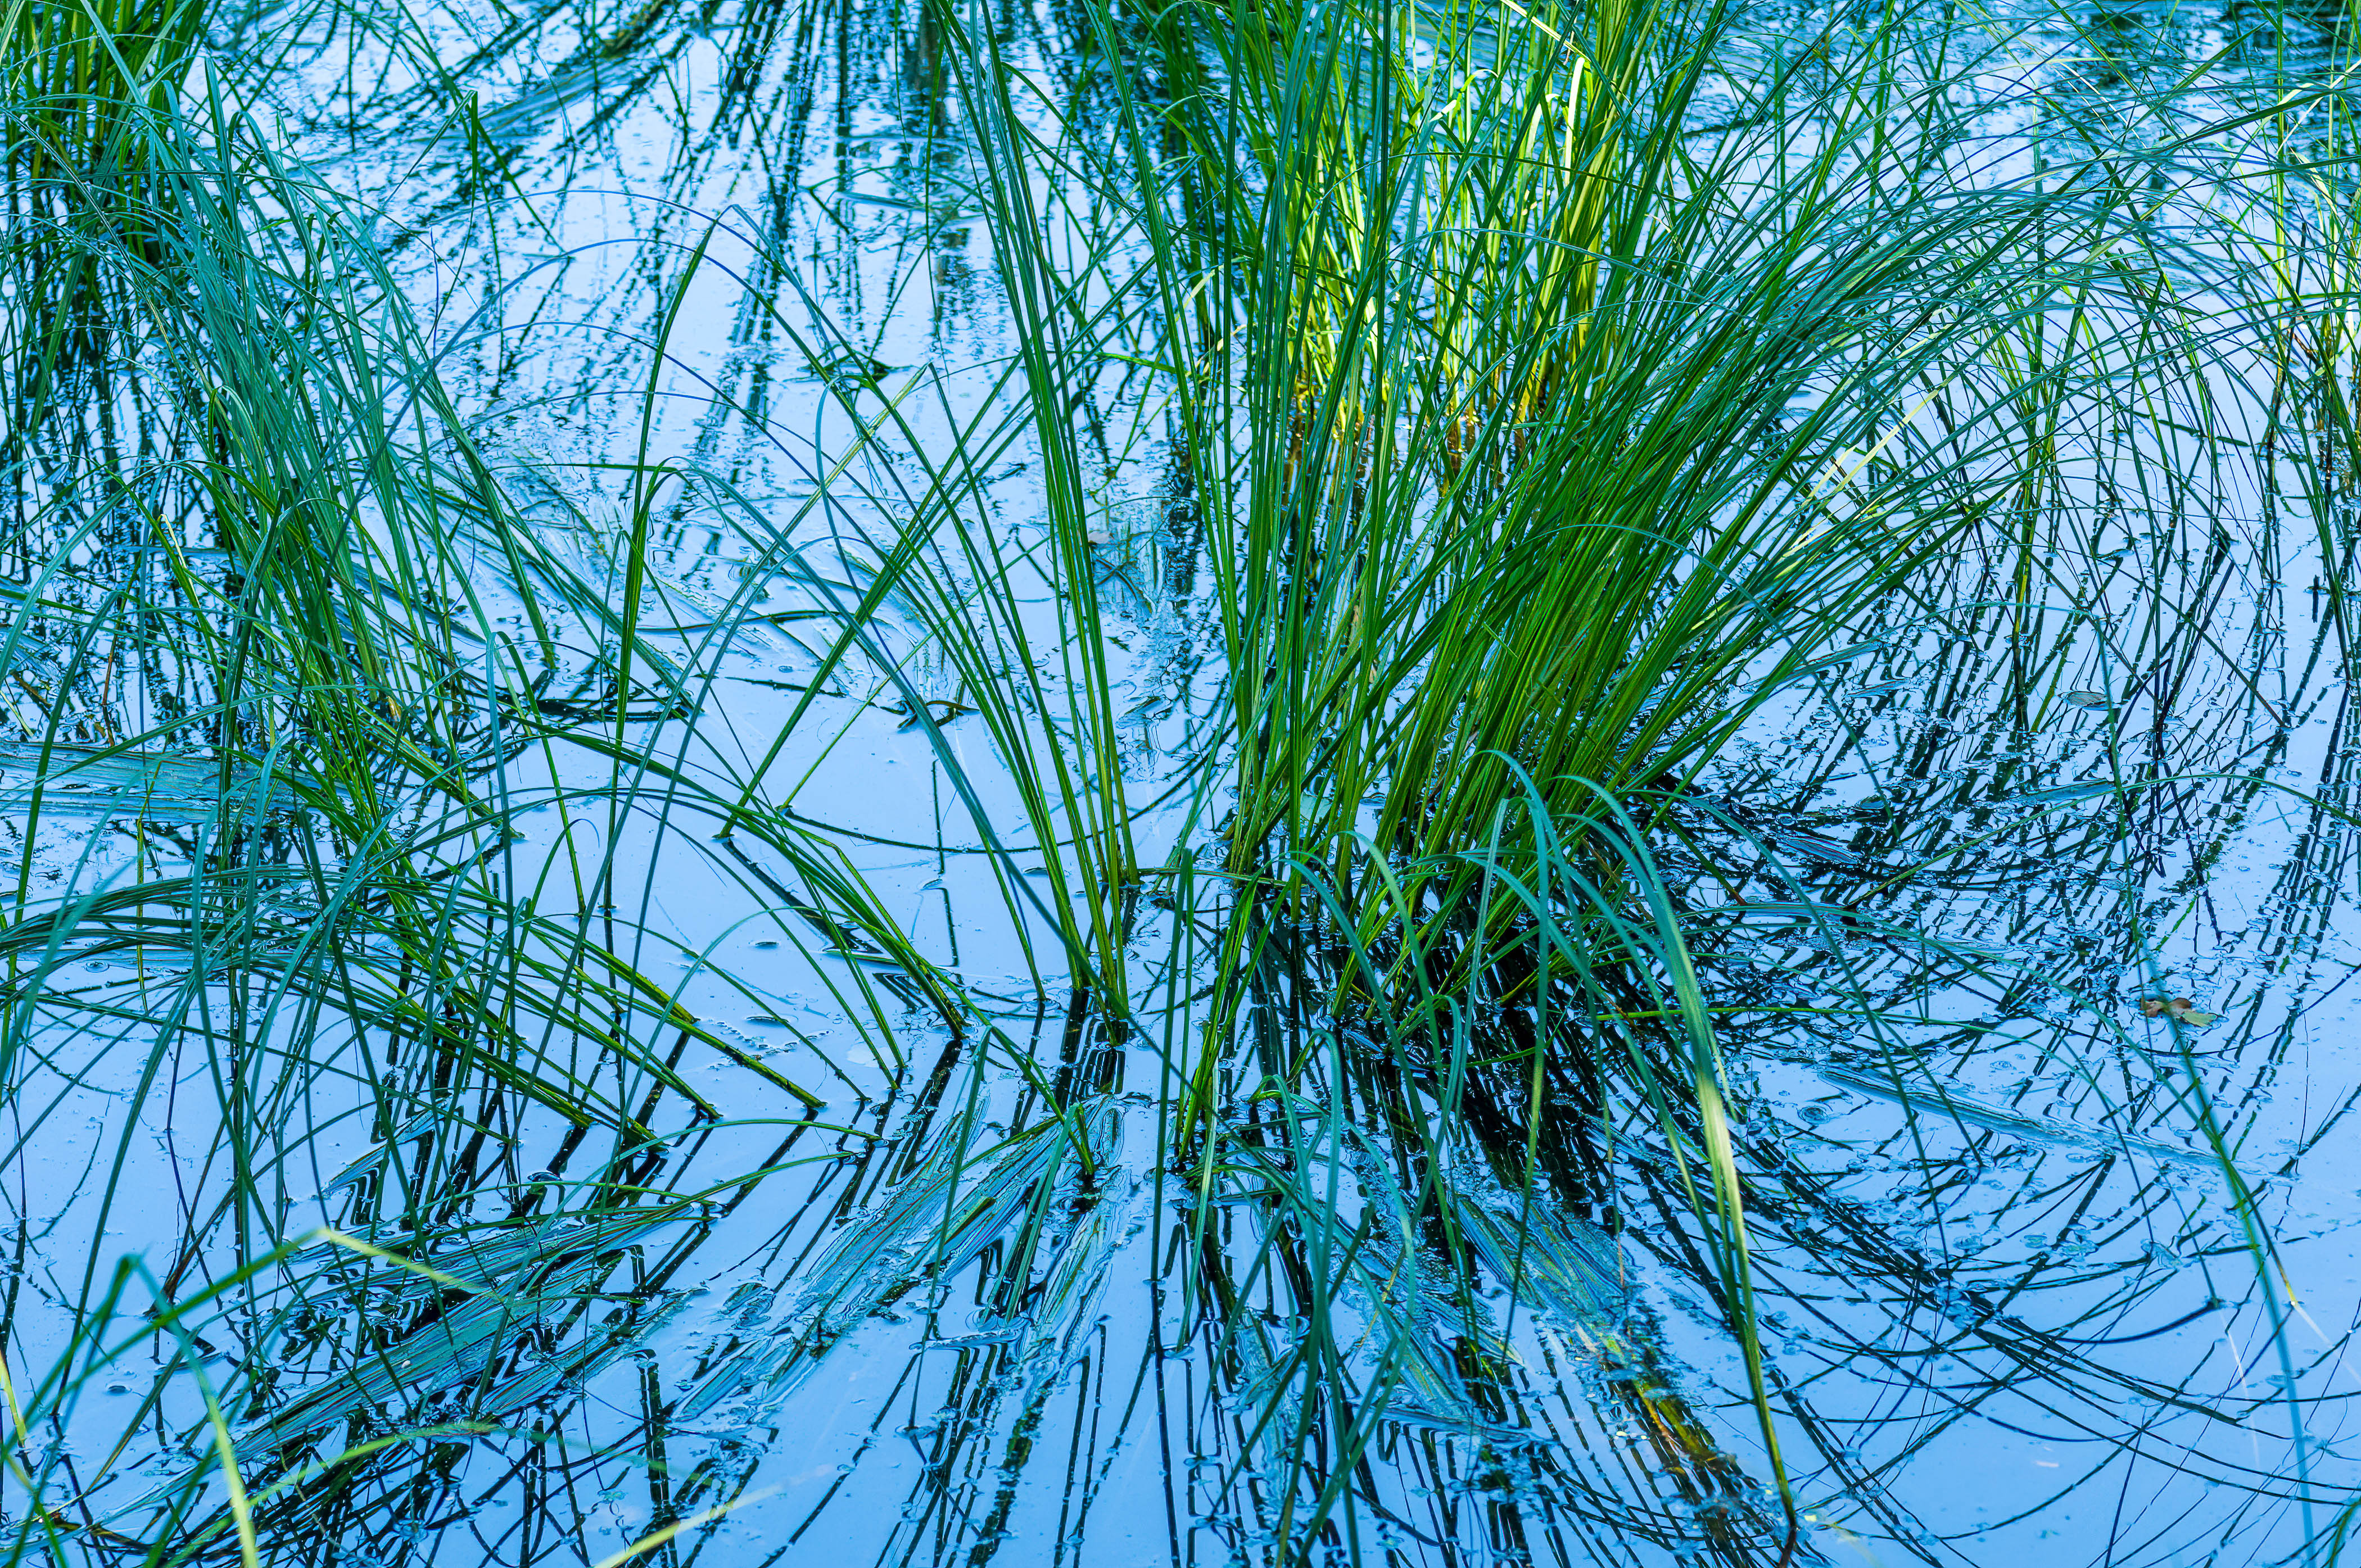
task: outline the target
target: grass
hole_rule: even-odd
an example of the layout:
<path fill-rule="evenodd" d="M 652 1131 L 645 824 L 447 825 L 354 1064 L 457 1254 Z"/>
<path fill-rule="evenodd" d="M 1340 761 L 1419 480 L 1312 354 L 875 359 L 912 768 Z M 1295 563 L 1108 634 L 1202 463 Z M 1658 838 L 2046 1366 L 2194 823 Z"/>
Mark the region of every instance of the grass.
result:
<path fill-rule="evenodd" d="M 2122 117 L 1995 133 L 1991 76 L 2054 33 L 1886 9 L 1794 34 L 1724 8 L 1606 3 L 1504 13 L 1334 6 L 914 12 L 881 176 L 840 126 L 828 183 L 707 199 L 817 57 L 758 63 L 802 12 L 752 9 L 712 46 L 730 71 L 702 127 L 696 44 L 653 13 L 598 18 L 505 109 L 456 104 L 543 16 L 454 61 L 417 16 L 356 17 L 354 56 L 410 83 L 322 97 L 291 48 L 186 75 L 209 18 L 25 10 L 12 26 L 10 389 L 17 480 L 0 650 L 13 690 L 5 1000 L 15 1260 L 0 1299 L 12 1562 L 783 1562 L 819 1551 L 974 1564 L 1139 1551 L 1184 1562 L 1814 1562 L 1866 1535 L 1889 1560 L 2133 1550 L 2076 1500 L 2162 1489 L 2154 1550 L 2333 1563 L 2353 1509 L 2329 1379 L 2344 1330 L 2290 1239 L 2340 1212 L 2307 1175 L 2344 1115 L 2303 1046 L 2345 970 L 2348 273 L 2340 98 L 2223 72 L 2123 93 L 2069 49 L 2042 68 Z M 612 126 L 674 113 L 679 136 L 600 310 L 566 302 L 599 263 L 570 215 Z M 366 202 L 376 161 L 297 158 L 256 106 L 272 93 L 324 128 L 440 95 L 455 127 Z M 1004 356 L 897 367 L 923 276 L 1005 312 Z"/>

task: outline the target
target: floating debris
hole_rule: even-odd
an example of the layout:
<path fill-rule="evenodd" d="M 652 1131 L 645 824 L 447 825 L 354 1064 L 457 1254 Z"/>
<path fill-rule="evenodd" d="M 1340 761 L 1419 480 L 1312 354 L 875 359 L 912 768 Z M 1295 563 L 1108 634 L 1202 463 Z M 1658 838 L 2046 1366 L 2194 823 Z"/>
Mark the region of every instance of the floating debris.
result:
<path fill-rule="evenodd" d="M 2145 998 L 2138 1003 L 2140 1014 L 2148 1018 L 2167 1016 L 2193 1027 L 2204 1027 L 2217 1021 L 2220 1014 L 2197 1009 L 2189 998 L 2175 997 L 2170 999 Z"/>

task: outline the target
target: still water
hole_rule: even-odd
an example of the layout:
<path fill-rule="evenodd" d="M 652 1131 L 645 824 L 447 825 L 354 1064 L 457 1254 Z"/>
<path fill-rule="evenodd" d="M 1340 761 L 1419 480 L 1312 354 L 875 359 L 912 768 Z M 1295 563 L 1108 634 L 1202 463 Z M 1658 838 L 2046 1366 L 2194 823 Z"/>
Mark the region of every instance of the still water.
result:
<path fill-rule="evenodd" d="M 2035 550 L 1960 548 L 1849 623 L 1839 657 L 1769 696 L 1705 771 L 1656 800 L 1645 831 L 1712 1007 L 1751 1241 L 1753 1365 L 1683 1145 L 1640 1101 L 1601 1112 L 1581 1077 L 1520 1057 L 1502 1009 L 1416 1044 L 1316 1005 L 1314 922 L 1272 926 L 1233 1057 L 1194 1054 L 1224 928 L 1216 570 L 1176 466 L 1169 369 L 1141 345 L 1143 237 L 1090 155 L 1115 143 L 1092 17 L 1058 4 L 991 19 L 1039 159 L 1003 170 L 1101 348 L 1058 413 L 1084 460 L 1081 555 L 1058 556 L 987 184 L 945 16 L 920 5 L 452 4 L 395 11 L 212 17 L 214 88 L 279 160 L 249 240 L 307 202 L 335 214 L 417 322 L 416 356 L 362 401 L 423 420 L 431 378 L 452 411 L 414 450 L 462 508 L 478 482 L 506 497 L 498 530 L 450 529 L 439 606 L 405 590 L 404 624 L 465 625 L 391 697 L 378 773 L 313 776 L 270 751 L 121 744 L 211 701 L 188 624 L 124 631 L 118 607 L 150 593 L 250 594 L 245 545 L 38 518 L 10 546 L 20 743 L 6 753 L 11 1125 L 6 1351 L 17 1440 L 5 1503 L 24 1561 L 409 1563 L 2238 1563 L 2338 1562 L 2360 1497 L 2347 1344 L 2356 1321 L 2354 785 L 2346 614 L 2354 519 L 2328 410 L 2292 407 L 2262 300 L 2307 299 L 2316 359 L 2346 315 L 2342 12 L 2158 5 L 1911 15 L 1764 7 L 1730 24 L 1685 132 L 1702 147 L 1783 60 L 1840 87 L 1848 39 L 1884 27 L 1944 90 L 1958 178 L 1997 190 L 2117 154 L 2210 348 L 2145 424 L 2070 427 Z M 1076 738 L 1058 605 L 1088 577 L 1132 844 L 1167 880 L 1126 895 L 1122 1009 L 1069 980 L 1069 939 L 1094 916 L 1082 821 L 1035 833 L 1026 771 L 1100 768 Z M 86 422 L 180 381 L 137 358 L 91 382 Z M 994 542 L 917 582 L 896 552 L 917 536 Z M 947 605 L 996 615 L 986 656 L 950 648 Z M 389 561 L 402 529 L 379 499 L 354 513 Z"/>

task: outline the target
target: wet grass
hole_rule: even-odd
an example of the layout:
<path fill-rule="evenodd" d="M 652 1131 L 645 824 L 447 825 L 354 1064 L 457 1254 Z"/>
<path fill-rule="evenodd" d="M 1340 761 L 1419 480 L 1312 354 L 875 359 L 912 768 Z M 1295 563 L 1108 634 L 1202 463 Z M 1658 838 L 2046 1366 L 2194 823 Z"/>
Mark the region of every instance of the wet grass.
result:
<path fill-rule="evenodd" d="M 2239 59 L 2164 67 L 2164 21 L 1862 12 L 1821 18 L 1612 1 L 1514 12 L 1318 6 L 566 13 L 266 17 L 22 11 L 9 43 L 11 530 L 5 549 L 7 1190 L 12 1261 L 0 1294 L 12 1563 L 732 1561 L 1321 1563 L 2335 1562 L 2360 1493 L 2342 1451 L 2346 1111 L 2337 987 L 2351 974 L 2349 147 L 2334 19 L 2227 20 Z"/>

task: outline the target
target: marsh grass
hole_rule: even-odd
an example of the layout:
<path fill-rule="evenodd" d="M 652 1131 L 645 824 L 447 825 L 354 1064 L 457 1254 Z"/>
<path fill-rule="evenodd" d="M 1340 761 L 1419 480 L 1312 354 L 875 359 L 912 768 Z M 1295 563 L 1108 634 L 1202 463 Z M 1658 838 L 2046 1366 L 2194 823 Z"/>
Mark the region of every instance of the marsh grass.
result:
<path fill-rule="evenodd" d="M 819 1099 L 680 1004 L 668 939 L 617 916 L 617 816 L 733 815 L 619 734 L 697 704 L 702 673 L 650 642 L 629 597 L 578 573 L 457 423 L 424 342 L 350 213 L 216 102 L 209 125 L 144 119 L 142 246 L 120 245 L 113 205 L 72 235 L 142 335 L 81 370 L 88 401 L 57 411 L 41 509 L 28 521 L 5 638 L 33 784 L 19 806 L 1 1056 L 17 1101 L 19 1154 L 36 1144 L 76 1084 L 104 1079 L 129 1110 L 49 1203 L 21 1207 L 17 1258 L 88 1226 L 88 1267 L 49 1279 L 71 1330 L 11 1394 L 19 1433 L 84 1424 L 100 1381 L 148 1390 L 113 1449 L 193 1419 L 197 1438 L 164 1437 L 137 1477 L 106 1461 L 85 1481 L 60 1449 L 17 1472 L 36 1501 L 18 1549 L 127 1551 L 173 1562 L 298 1538 L 344 1506 L 357 1474 L 489 1430 L 619 1350 L 630 1325 L 587 1318 L 629 1247 L 632 1290 L 657 1289 L 672 1268 L 642 1238 L 723 1215 L 807 1132 Z M 809 873 L 791 908 L 848 948 L 877 948 L 823 905 L 836 858 L 789 825 L 749 820 L 738 832 Z M 684 1169 L 701 1126 L 774 1146 L 717 1188 Z M 691 1048 L 744 1072 L 760 1102 L 730 1118 L 680 1071 Z M 588 784 L 502 776 L 560 746 L 604 771 Z M 146 1267 L 102 1268 L 103 1238 L 128 1226 L 158 1241 Z M 172 1109 L 198 1085 L 215 1109 L 183 1157 Z M 521 864 L 526 816 L 554 810 L 564 826 Z M 258 1354 L 218 1363 L 225 1320 Z M 53 1043 L 69 1038 L 83 1065 L 57 1080 Z M 460 1387 L 464 1409 L 401 1416 Z M 153 1113 L 167 1130 L 159 1168 L 141 1125 Z M 361 1159 L 323 1152 L 359 1132 Z M 535 1371 L 497 1376 L 528 1345 Z"/>
<path fill-rule="evenodd" d="M 5 1310 L 14 1561 L 569 1561 L 618 1552 L 774 1561 L 852 1541 L 889 1560 L 987 1563 L 1027 1530 L 1066 1553 L 1159 1496 L 1173 1561 L 1812 1561 L 1838 1517 L 1921 1556 L 1972 1537 L 1911 1478 L 1968 1433 L 2050 1420 L 2092 1441 L 2084 1487 L 2171 1472 L 2221 1481 L 2185 1531 L 2331 1562 L 2350 1511 L 2306 1427 L 2334 1411 L 2296 1356 L 2262 1128 L 2349 875 L 2341 191 L 2253 104 L 2155 104 L 2158 133 L 2021 177 L 1958 96 L 1983 58 L 1929 59 L 1923 19 L 1887 12 L 1796 43 L 1728 12 L 1617 3 L 1524 12 L 1077 7 L 1043 45 L 1001 13 L 928 5 L 909 45 L 910 223 L 973 222 L 990 250 L 1014 348 L 985 399 L 884 365 L 771 222 L 664 219 L 616 444 L 575 465 L 494 434 L 445 371 L 505 327 L 503 283 L 455 334 L 413 308 L 395 233 L 261 135 L 225 73 L 169 94 L 191 39 L 143 54 L 42 10 L 12 47 L 27 137 L 11 387 L 20 482 L 0 652 L 17 701 L 1 1054 L 20 1183 Z M 698 307 L 724 290 L 740 335 L 784 344 L 839 431 L 790 506 L 665 423 Z M 936 791 L 932 822 L 823 821 L 805 785 L 904 734 Z M 889 1381 L 837 1480 L 774 1497 L 835 1357 Z M 557 71 L 467 154 L 576 104 L 641 102 L 655 76 Z M 2257 838 L 2289 846 L 2261 927 L 2226 921 L 2208 873 Z M 2300 646 L 2270 506 L 2310 521 L 2326 604 Z M 2222 1325 L 2279 1358 L 2277 1390 L 2201 1387 L 2202 1339 Z M 920 854 L 963 902 L 924 933 L 876 850 Z M 667 540 L 689 518 L 737 553 L 733 586 L 693 587 Z M 2210 927 L 2214 1033 L 2134 1003 L 2175 993 Z M 863 1456 L 891 1438 L 919 1458 L 895 1508 Z M 700 418 L 779 425 L 714 377 Z M 586 51 L 668 50 L 648 12 Z M 791 1025 L 776 961 L 828 1018 Z M 719 1016 L 754 1007 L 793 1062 Z M 1159 1482 L 1125 1480 L 1123 1448 L 1154 1448 Z M 2218 178 L 2271 143 L 2269 180 Z M 732 957 L 749 923 L 779 958 Z"/>

